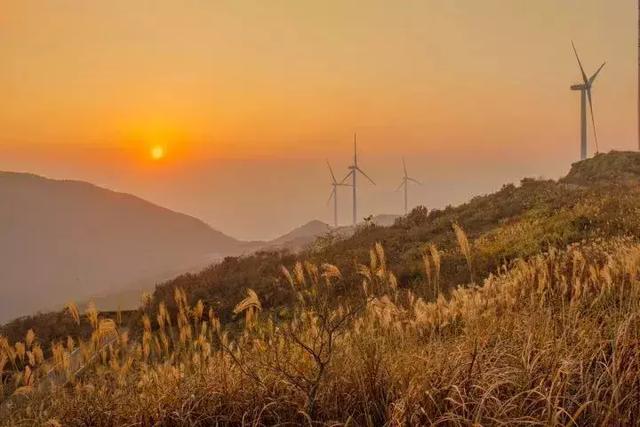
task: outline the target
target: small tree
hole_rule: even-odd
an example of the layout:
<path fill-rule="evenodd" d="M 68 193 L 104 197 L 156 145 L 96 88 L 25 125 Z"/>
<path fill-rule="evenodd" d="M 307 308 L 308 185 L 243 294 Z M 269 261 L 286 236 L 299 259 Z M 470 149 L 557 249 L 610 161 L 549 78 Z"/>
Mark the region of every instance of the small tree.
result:
<path fill-rule="evenodd" d="M 313 420 L 316 415 L 316 405 L 318 394 L 335 353 L 341 336 L 357 315 L 367 305 L 364 300 L 351 304 L 336 306 L 333 280 L 343 278 L 338 268 L 330 264 L 324 264 L 320 267 L 310 263 L 297 263 L 294 268 L 294 275 L 290 274 L 283 266 L 284 275 L 296 292 L 298 303 L 295 307 L 292 320 L 273 330 L 274 341 L 272 356 L 266 363 L 269 368 L 282 377 L 287 382 L 302 392 L 306 398 L 306 414 Z M 301 363 L 305 358 L 311 362 L 305 369 L 300 367 Z"/>

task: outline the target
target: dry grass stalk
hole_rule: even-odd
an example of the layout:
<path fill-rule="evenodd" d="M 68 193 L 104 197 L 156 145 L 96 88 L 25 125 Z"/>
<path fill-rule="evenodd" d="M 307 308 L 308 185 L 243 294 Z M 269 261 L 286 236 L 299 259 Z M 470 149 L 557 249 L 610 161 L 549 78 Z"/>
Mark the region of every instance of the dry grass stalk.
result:
<path fill-rule="evenodd" d="M 471 249 L 469 241 L 465 232 L 457 223 L 453 223 L 452 227 L 456 236 L 457 241 L 460 249 L 466 260 L 470 275 L 471 282 L 475 283 L 474 273 L 473 271 L 471 253 Z"/>
<path fill-rule="evenodd" d="M 237 304 L 233 310 L 234 314 L 239 314 L 243 312 L 245 313 L 245 326 L 249 327 L 253 326 L 254 322 L 257 312 L 262 311 L 262 305 L 257 294 L 251 289 L 247 289 L 247 297 Z"/>

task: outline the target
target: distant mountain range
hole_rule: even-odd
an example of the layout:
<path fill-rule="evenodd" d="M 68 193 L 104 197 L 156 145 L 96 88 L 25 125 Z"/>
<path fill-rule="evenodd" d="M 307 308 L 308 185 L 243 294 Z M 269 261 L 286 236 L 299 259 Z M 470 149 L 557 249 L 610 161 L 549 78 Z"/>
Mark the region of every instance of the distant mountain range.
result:
<path fill-rule="evenodd" d="M 313 241 L 318 237 L 331 231 L 332 228 L 327 224 L 318 220 L 313 220 L 295 229 L 288 233 L 269 242 L 264 245 L 263 249 L 274 248 L 274 249 L 283 248 L 289 249 L 295 251 L 300 250 Z"/>
<path fill-rule="evenodd" d="M 242 253 L 247 248 L 245 244 L 213 229 L 198 219 L 157 206 L 131 195 L 114 192 L 84 182 L 52 180 L 30 174 L 1 172 L 0 177 L 0 310 L 0 321 L 65 302 L 73 295 L 80 298 L 115 289 L 123 289 L 134 283 L 153 282 L 171 277 L 178 273 L 210 263 L 225 255 Z"/>
<path fill-rule="evenodd" d="M 82 301 L 92 299 L 103 309 L 136 307 L 142 290 L 152 290 L 155 284 L 187 272 L 195 272 L 226 257 L 250 253 L 260 249 L 280 249 L 299 251 L 332 229 L 322 221 L 312 221 L 270 242 L 242 242 L 213 229 L 198 219 L 160 207 L 134 196 L 116 192 L 83 182 L 50 179 L 26 173 L 0 172 L 0 323 L 37 311 L 57 308 L 72 298 Z M 342 233 L 352 234 L 352 227 L 340 228 Z"/>
<path fill-rule="evenodd" d="M 305 249 L 308 245 L 312 243 L 319 237 L 333 231 L 338 235 L 344 237 L 348 237 L 352 235 L 355 230 L 353 226 L 343 226 L 336 228 L 318 220 L 313 220 L 276 239 L 265 243 L 260 249 L 272 249 L 285 248 L 295 252 Z M 370 222 L 378 226 L 392 226 L 399 215 L 384 214 L 371 217 Z"/>

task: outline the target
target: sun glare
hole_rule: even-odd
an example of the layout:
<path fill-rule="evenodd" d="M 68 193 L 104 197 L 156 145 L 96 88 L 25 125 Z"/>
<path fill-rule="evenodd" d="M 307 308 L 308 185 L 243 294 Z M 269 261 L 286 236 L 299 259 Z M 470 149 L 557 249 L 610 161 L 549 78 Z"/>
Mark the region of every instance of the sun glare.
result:
<path fill-rule="evenodd" d="M 165 157 L 165 148 L 159 145 L 155 145 L 157 146 L 152 147 L 150 152 L 152 160 L 159 160 Z"/>

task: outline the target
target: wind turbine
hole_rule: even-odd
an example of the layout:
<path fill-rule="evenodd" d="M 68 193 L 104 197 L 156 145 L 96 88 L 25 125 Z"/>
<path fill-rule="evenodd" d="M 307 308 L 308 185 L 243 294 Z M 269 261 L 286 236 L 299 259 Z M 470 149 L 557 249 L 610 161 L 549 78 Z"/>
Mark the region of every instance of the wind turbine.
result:
<path fill-rule="evenodd" d="M 572 41 L 572 46 L 581 71 L 583 83 L 571 86 L 571 90 L 581 92 L 581 160 L 585 160 L 587 157 L 587 117 L 586 104 L 588 99 L 589 106 L 591 115 L 591 119 L 596 150 L 598 153 L 598 141 L 594 116 L 591 90 L 594 82 L 601 70 L 605 66 L 606 62 L 602 64 L 598 70 L 589 78 L 587 77 L 577 51 L 573 42 Z"/>
<path fill-rule="evenodd" d="M 336 179 L 334 173 L 328 160 L 327 161 L 327 166 L 328 166 L 332 182 L 332 190 L 327 203 L 329 203 L 333 197 L 334 203 L 334 226 L 338 228 L 338 196 L 337 191 L 338 187 L 343 186 L 351 186 L 345 183 L 346 177 L 339 183 Z"/>
<path fill-rule="evenodd" d="M 405 216 L 408 212 L 408 183 L 411 182 L 415 183 L 419 185 L 423 185 L 420 182 L 408 176 L 405 160 L 404 158 L 402 159 L 404 174 L 401 184 L 396 190 L 397 191 L 404 187 L 404 206 Z"/>
<path fill-rule="evenodd" d="M 357 137 L 354 132 L 354 159 L 353 164 L 347 168 L 351 171 L 343 178 L 343 182 L 350 177 L 352 178 L 353 205 L 353 225 L 355 226 L 357 223 L 357 177 L 358 173 L 362 174 L 366 178 L 375 186 L 375 182 L 363 171 L 362 171 L 358 165 L 357 158 Z"/>

